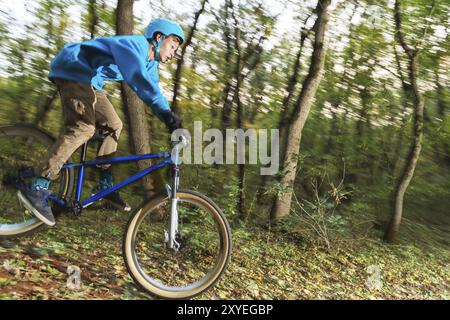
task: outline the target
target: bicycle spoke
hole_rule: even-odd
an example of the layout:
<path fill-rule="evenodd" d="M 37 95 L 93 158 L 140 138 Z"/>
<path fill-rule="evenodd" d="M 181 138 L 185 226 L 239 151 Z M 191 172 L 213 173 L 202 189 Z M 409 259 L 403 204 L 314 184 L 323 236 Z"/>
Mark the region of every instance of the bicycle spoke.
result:
<path fill-rule="evenodd" d="M 42 224 L 32 213 L 25 209 L 19 200 L 17 194 L 19 187 L 27 187 L 35 177 L 35 173 L 41 166 L 53 141 L 39 130 L 25 126 L 14 126 L 2 127 L 0 131 L 0 238 L 18 236 L 33 230 L 42 225 Z M 67 191 L 67 171 L 63 171 L 60 175 L 59 179 L 51 185 L 51 190 L 60 196 Z"/>
<path fill-rule="evenodd" d="M 144 278 L 147 284 L 155 288 L 156 294 L 163 296 L 172 296 L 183 297 L 196 294 L 214 283 L 217 278 L 223 271 L 227 263 L 231 245 L 226 224 L 219 225 L 217 221 L 220 217 L 214 207 L 206 205 L 193 196 L 193 199 L 180 197 L 178 203 L 178 212 L 179 220 L 177 240 L 180 244 L 180 249 L 176 251 L 167 245 L 170 216 L 170 202 L 168 197 L 158 205 L 141 214 L 136 227 L 137 231 L 132 241 L 133 245 L 132 264 Z"/>

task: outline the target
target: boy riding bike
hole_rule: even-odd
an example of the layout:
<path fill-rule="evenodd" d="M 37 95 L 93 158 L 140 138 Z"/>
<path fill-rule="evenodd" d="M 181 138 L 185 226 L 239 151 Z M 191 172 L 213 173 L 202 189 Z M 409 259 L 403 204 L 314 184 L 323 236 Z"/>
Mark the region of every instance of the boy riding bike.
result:
<path fill-rule="evenodd" d="M 39 177 L 34 180 L 30 188 L 21 189 L 18 194 L 25 207 L 46 224 L 53 227 L 55 220 L 48 199 L 51 193 L 49 189 L 51 180 L 56 179 L 62 167 L 72 154 L 78 148 L 93 136 L 96 128 L 100 128 L 107 134 L 98 151 L 98 158 L 109 158 L 114 156 L 122 128 L 122 122 L 102 90 L 105 81 L 125 81 L 152 110 L 155 115 L 166 124 L 170 132 L 182 127 L 180 118 L 170 110 L 169 104 L 159 88 L 158 63 L 167 63 L 174 57 L 177 50 L 184 41 L 184 32 L 176 22 L 165 19 L 154 19 L 149 24 L 144 35 L 119 36 L 99 38 L 84 42 L 67 45 L 52 61 L 49 77 L 58 87 L 64 113 L 64 131 L 50 149 Z M 99 183 L 91 192 L 96 193 L 109 188 L 113 185 L 113 176 L 109 165 L 101 167 Z M 132 210 L 116 191 L 104 199 L 127 211 Z"/>

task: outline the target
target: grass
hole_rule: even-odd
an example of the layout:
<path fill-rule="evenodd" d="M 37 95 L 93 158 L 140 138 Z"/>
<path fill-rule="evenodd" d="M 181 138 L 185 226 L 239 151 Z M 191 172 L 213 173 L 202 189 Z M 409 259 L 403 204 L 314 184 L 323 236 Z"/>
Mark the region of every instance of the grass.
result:
<path fill-rule="evenodd" d="M 448 247 L 444 242 L 436 242 L 428 246 L 419 241 L 415 243 L 402 239 L 398 245 L 388 245 L 381 241 L 377 231 L 371 229 L 365 233 L 351 234 L 334 242 L 329 250 L 322 246 L 306 240 L 294 233 L 288 234 L 276 229 L 240 226 L 233 229 L 234 250 L 228 270 L 215 287 L 196 299 L 450 299 L 450 257 Z M 87 210 L 79 220 L 65 216 L 59 219 L 55 227 L 25 238 L 0 242 L 0 299 L 152 299 L 149 295 L 139 290 L 127 273 L 121 254 L 121 241 L 128 215 L 119 212 L 103 210 Z M 67 266 L 76 266 L 80 267 L 82 285 L 79 291 L 67 287 Z"/>

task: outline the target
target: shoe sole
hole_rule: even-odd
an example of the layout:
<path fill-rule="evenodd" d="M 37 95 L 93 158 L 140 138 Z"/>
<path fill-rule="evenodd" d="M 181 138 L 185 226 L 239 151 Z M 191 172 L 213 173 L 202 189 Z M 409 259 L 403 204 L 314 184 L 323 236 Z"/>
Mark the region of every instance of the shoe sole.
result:
<path fill-rule="evenodd" d="M 28 200 L 26 196 L 24 196 L 20 190 L 17 193 L 17 195 L 19 199 L 26 208 L 27 209 L 31 211 L 36 217 L 44 223 L 49 226 L 54 226 L 55 224 L 55 222 L 53 222 L 44 217 L 38 210 L 36 210 L 29 200 Z"/>

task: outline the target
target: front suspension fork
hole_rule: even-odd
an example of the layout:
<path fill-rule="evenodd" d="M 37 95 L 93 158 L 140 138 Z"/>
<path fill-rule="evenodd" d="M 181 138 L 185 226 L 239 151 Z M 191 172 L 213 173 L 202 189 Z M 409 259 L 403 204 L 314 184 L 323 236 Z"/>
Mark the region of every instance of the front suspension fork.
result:
<path fill-rule="evenodd" d="M 173 171 L 174 172 L 173 179 L 171 187 L 167 186 L 167 189 L 170 200 L 171 205 L 170 206 L 170 216 L 168 236 L 165 238 L 169 248 L 175 251 L 179 251 L 181 244 L 179 241 L 180 237 L 179 236 L 179 226 L 178 203 L 177 193 L 179 186 L 179 168 L 177 164 L 174 164 Z"/>

